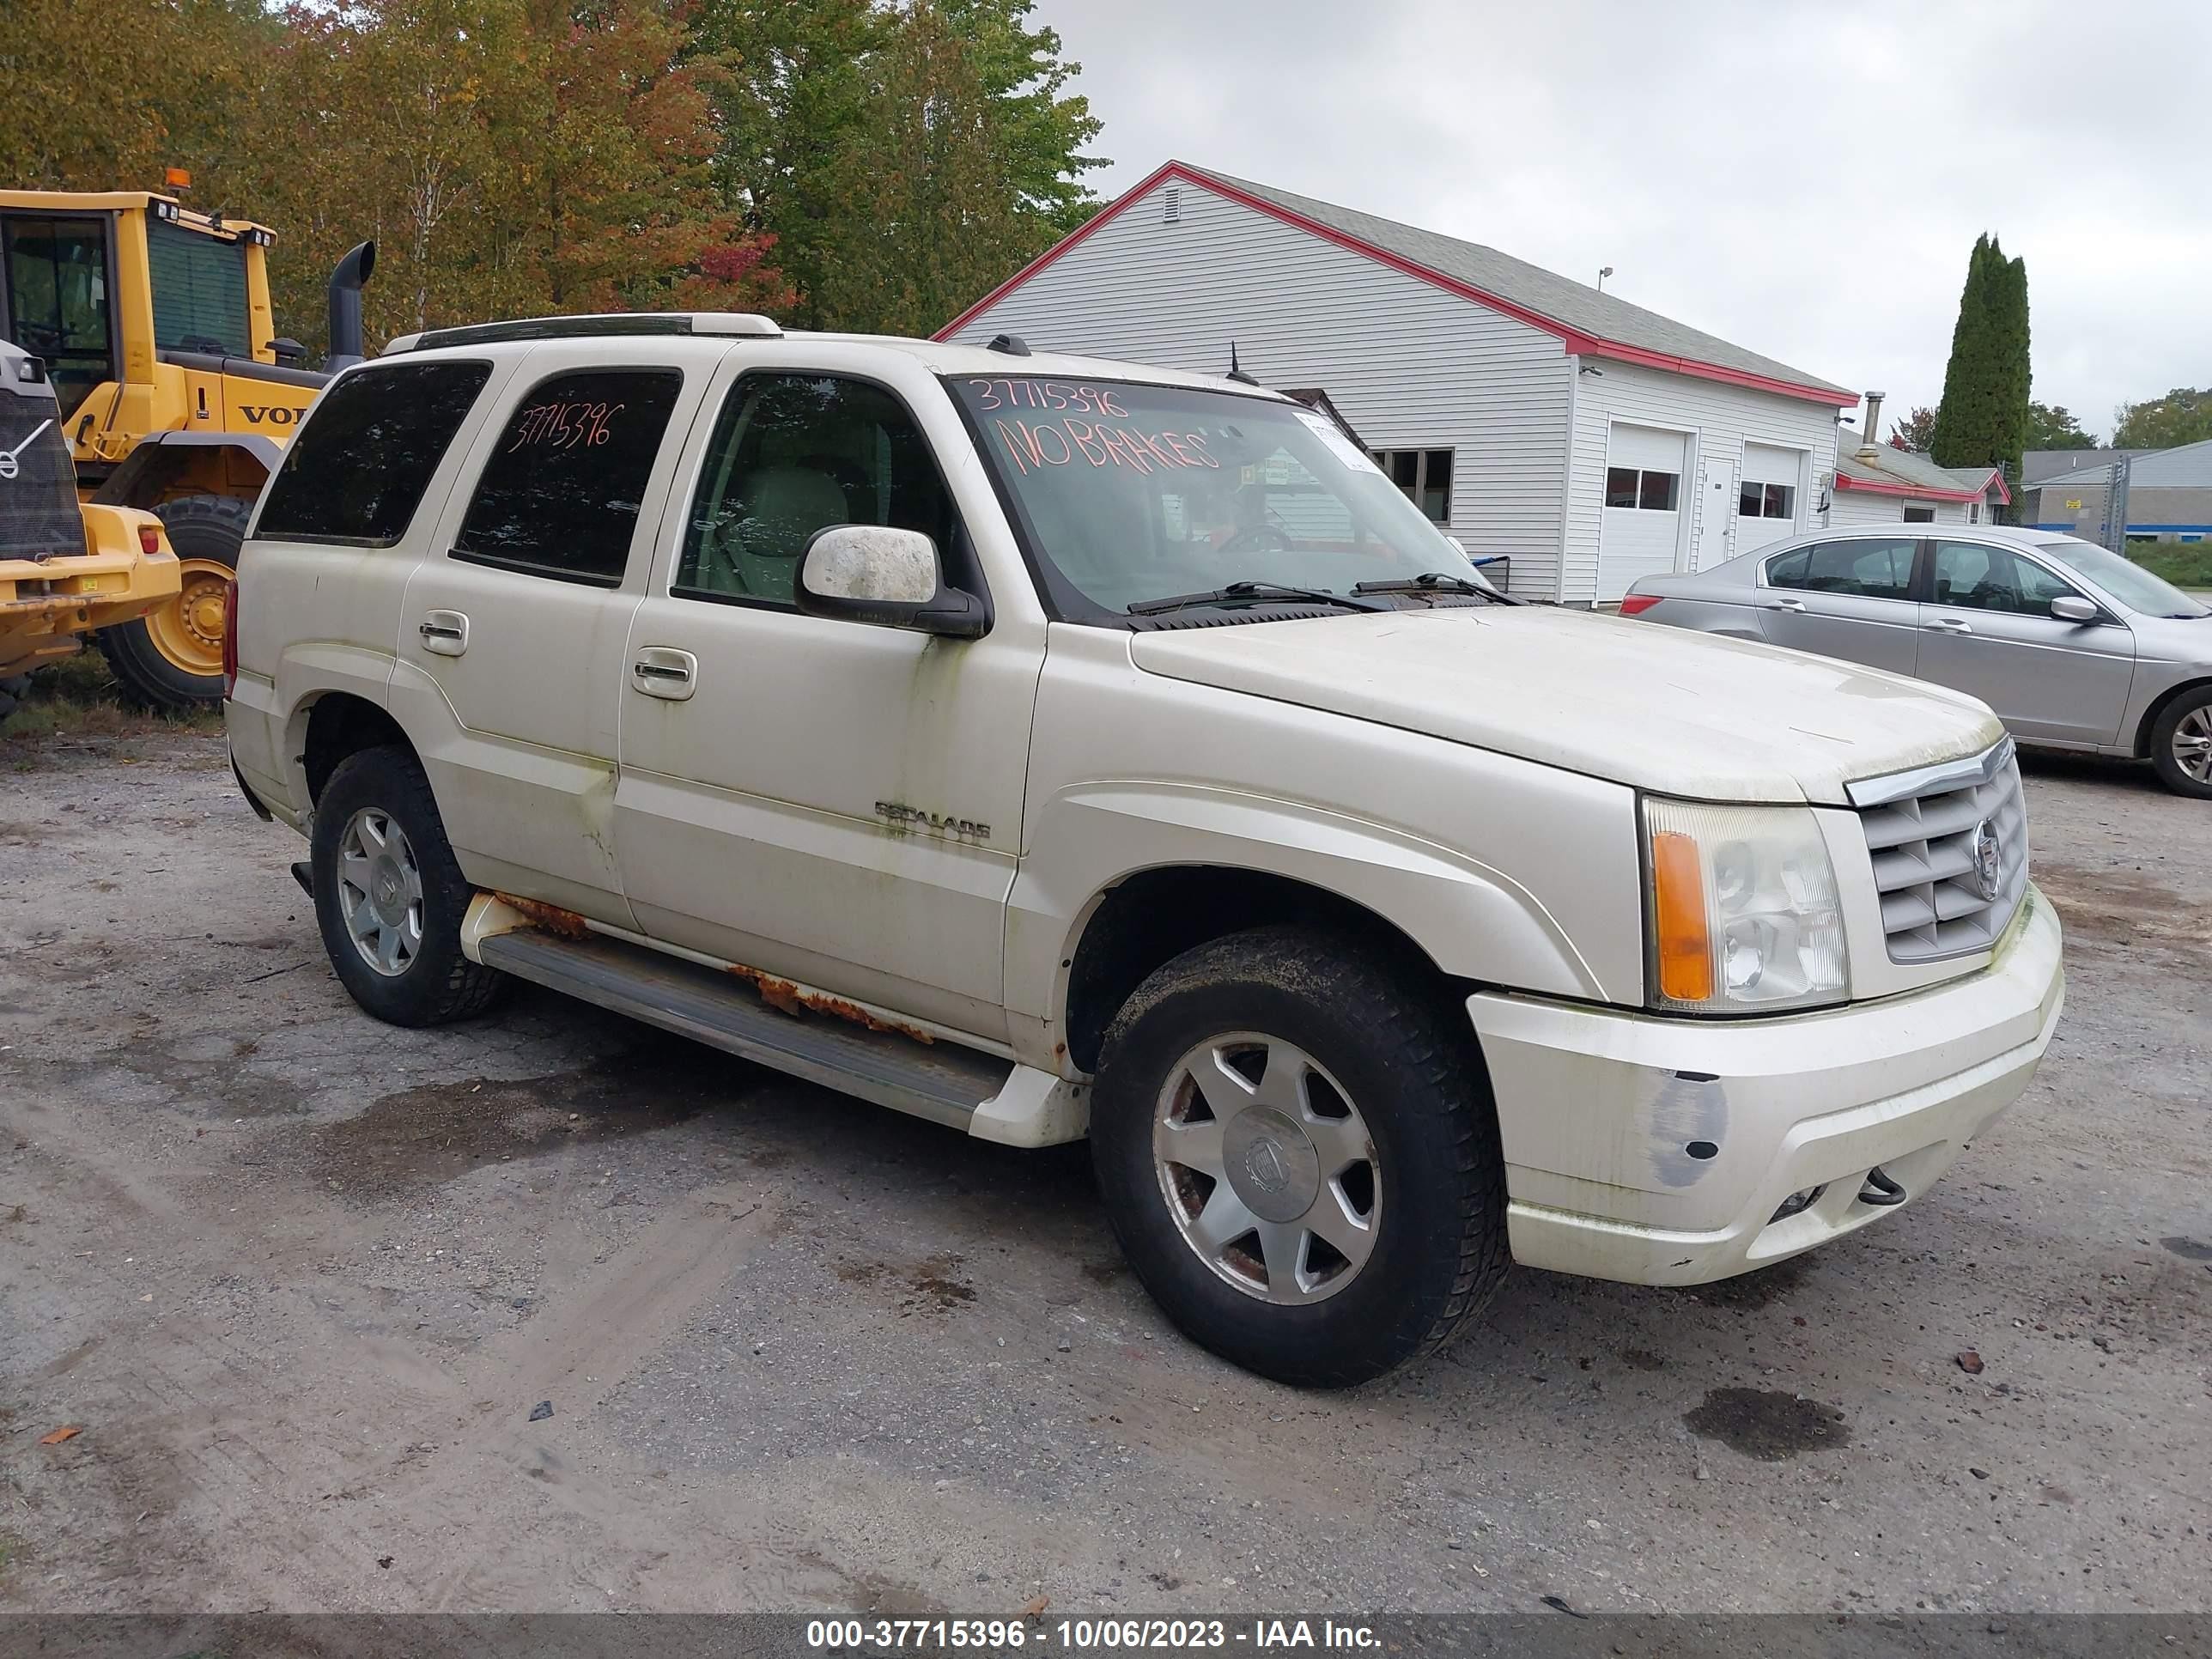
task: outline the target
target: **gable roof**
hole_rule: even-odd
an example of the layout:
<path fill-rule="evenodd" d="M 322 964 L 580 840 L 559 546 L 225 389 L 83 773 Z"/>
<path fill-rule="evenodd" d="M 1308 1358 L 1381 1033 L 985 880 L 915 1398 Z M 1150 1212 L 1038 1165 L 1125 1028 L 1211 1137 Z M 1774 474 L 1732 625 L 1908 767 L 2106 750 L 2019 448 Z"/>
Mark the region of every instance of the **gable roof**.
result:
<path fill-rule="evenodd" d="M 2130 468 L 2130 487 L 2212 488 L 2212 439 L 2161 450 L 2114 452 L 2133 457 Z M 2109 482 L 2110 459 L 2098 465 L 2036 480 L 2036 486 L 2099 486 Z"/>
<path fill-rule="evenodd" d="M 2156 452 L 2143 449 L 2085 448 L 2068 450 L 2028 450 L 2023 457 L 2022 477 L 2024 484 L 2038 485 L 2048 479 L 2094 467 L 2102 469 L 2121 456 L 2135 457 Z"/>
<path fill-rule="evenodd" d="M 1493 249 L 1171 160 L 937 331 L 945 339 L 1164 181 L 1187 181 L 1551 333 L 1571 353 L 1610 358 L 1845 408 L 1858 404 L 1858 394 Z"/>
<path fill-rule="evenodd" d="M 1886 443 L 1854 449 L 1839 442 L 1836 460 L 1837 489 L 1961 502 L 1983 500 L 1996 468 L 1945 469 L 1918 452 L 1899 450 Z M 1994 480 L 2002 490 L 2002 476 Z"/>

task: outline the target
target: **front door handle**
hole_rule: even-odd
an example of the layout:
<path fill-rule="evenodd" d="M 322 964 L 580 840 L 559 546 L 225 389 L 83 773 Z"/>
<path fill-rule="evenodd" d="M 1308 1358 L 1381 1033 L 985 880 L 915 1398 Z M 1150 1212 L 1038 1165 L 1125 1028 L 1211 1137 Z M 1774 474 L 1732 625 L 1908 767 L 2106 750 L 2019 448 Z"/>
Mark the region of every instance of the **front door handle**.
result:
<path fill-rule="evenodd" d="M 690 700 L 697 686 L 698 662 L 693 653 L 669 647 L 649 647 L 641 648 L 631 664 L 630 677 L 633 688 L 647 696 L 672 701 Z"/>
<path fill-rule="evenodd" d="M 1938 631 L 1954 635 L 1970 635 L 1972 631 L 1971 625 L 1962 619 L 1946 617 L 1934 620 L 1923 625 L 1929 631 Z"/>
<path fill-rule="evenodd" d="M 1808 608 L 1803 601 L 1793 599 L 1782 599 L 1765 602 L 1765 608 L 1798 613 L 1804 613 Z"/>
<path fill-rule="evenodd" d="M 463 613 L 453 610 L 434 609 L 426 611 L 418 627 L 424 650 L 437 654 L 457 657 L 465 652 L 470 631 L 469 618 Z"/>

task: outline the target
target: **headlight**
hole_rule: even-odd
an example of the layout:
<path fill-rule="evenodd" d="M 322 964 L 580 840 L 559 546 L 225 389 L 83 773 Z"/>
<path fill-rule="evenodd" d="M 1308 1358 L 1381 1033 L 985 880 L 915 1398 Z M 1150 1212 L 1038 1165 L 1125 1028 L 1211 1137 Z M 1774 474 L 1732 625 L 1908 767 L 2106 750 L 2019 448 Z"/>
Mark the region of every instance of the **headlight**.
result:
<path fill-rule="evenodd" d="M 1849 997 L 1848 957 L 1836 879 L 1824 840 L 1809 808 L 1712 805 L 1646 798 L 1643 812 L 1650 848 L 1648 908 L 1653 1006 L 1668 1011 L 1746 1012 L 1840 1002 Z"/>

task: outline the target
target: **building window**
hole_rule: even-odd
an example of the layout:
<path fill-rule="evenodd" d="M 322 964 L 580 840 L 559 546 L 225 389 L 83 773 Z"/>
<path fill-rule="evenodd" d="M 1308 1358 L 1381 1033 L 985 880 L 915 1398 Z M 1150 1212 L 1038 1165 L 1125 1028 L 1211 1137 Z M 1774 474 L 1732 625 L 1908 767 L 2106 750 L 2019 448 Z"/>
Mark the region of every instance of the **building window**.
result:
<path fill-rule="evenodd" d="M 1932 505 L 1925 504 L 1907 503 L 1902 510 L 1903 521 L 1910 523 L 1932 523 L 1935 520 L 1935 509 Z"/>
<path fill-rule="evenodd" d="M 1663 471 L 1613 466 L 1607 468 L 1605 506 L 1652 511 L 1674 511 L 1677 502 L 1680 474 Z"/>
<path fill-rule="evenodd" d="M 1439 524 L 1449 522 L 1454 451 L 1447 449 L 1372 451 L 1376 463 L 1431 520 Z"/>
<path fill-rule="evenodd" d="M 1785 484 L 1746 481 L 1740 486 L 1740 516 L 1789 520 L 1794 520 L 1796 514 L 1796 487 Z"/>
<path fill-rule="evenodd" d="M 1968 523 L 1978 524 L 1981 521 L 1981 503 L 1976 502 L 1968 505 Z"/>

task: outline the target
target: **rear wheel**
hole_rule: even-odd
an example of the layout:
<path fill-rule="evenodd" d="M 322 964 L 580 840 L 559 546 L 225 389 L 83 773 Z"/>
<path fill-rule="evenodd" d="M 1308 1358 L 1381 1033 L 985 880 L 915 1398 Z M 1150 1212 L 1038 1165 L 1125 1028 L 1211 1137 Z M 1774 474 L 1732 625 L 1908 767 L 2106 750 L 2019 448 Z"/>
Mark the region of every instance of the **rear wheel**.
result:
<path fill-rule="evenodd" d="M 1170 1319 L 1200 1344 L 1251 1370 L 1292 1384 L 1331 1387 L 1360 1383 L 1438 1346 L 1494 1291 L 1507 1266 L 1503 1167 L 1495 1115 L 1478 1055 L 1431 988 L 1349 943 L 1307 930 L 1277 927 L 1231 936 L 1199 947 L 1157 970 L 1134 994 L 1106 1035 L 1092 1101 L 1092 1153 L 1109 1218 L 1137 1274 Z"/>
<path fill-rule="evenodd" d="M 0 679 L 0 721 L 4 721 L 23 699 L 30 686 L 30 675 L 17 675 Z"/>
<path fill-rule="evenodd" d="M 2180 696 L 2160 715 L 2154 727 L 2151 742 L 2151 757 L 2162 783 L 2177 793 L 2201 799 L 2212 799 L 2212 688 L 2201 688 Z"/>
<path fill-rule="evenodd" d="M 143 617 L 100 630 L 100 644 L 118 683 L 131 700 L 154 709 L 179 711 L 219 703 L 223 695 L 222 658 L 226 588 L 232 580 L 252 508 L 250 501 L 220 496 L 194 496 L 167 502 L 155 509 L 180 563 L 180 594 Z"/>
<path fill-rule="evenodd" d="M 507 983 L 503 975 L 468 959 L 460 949 L 460 927 L 473 893 L 452 853 L 428 781 L 414 755 L 400 746 L 362 750 L 338 764 L 316 802 L 310 860 L 313 894 L 325 947 L 339 980 L 363 1010 L 395 1025 L 425 1026 L 466 1018 L 485 1011 Z"/>

